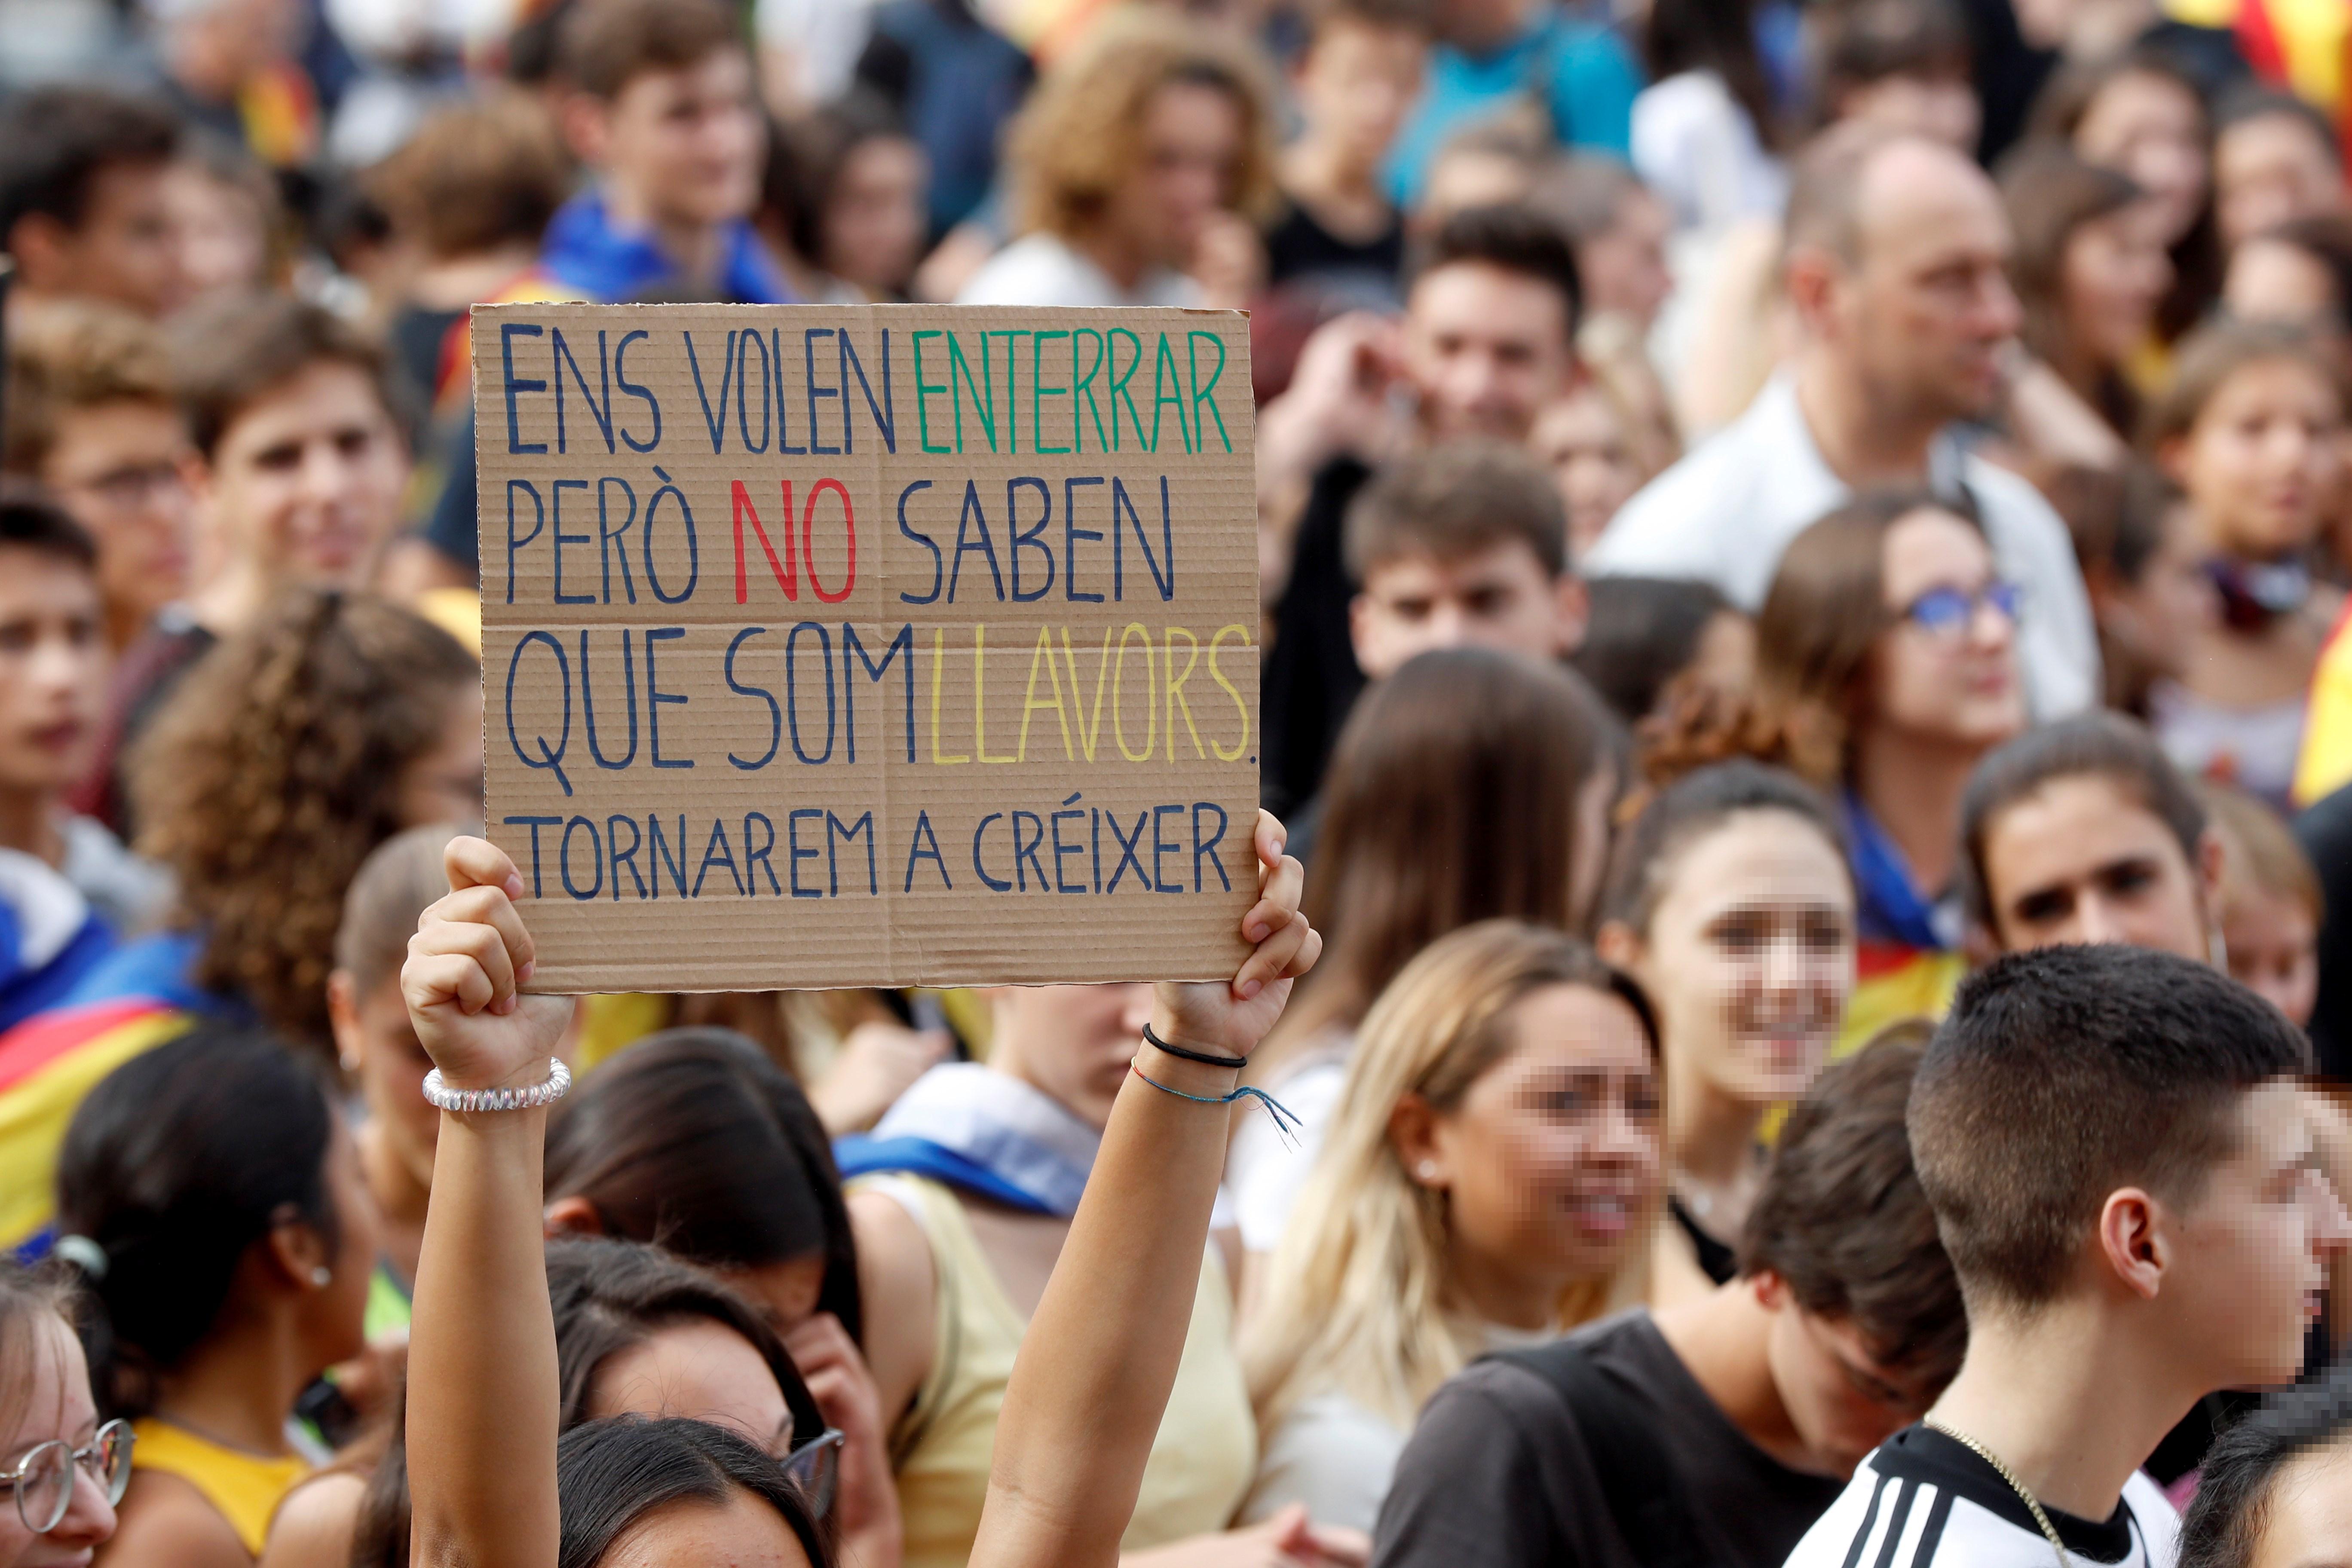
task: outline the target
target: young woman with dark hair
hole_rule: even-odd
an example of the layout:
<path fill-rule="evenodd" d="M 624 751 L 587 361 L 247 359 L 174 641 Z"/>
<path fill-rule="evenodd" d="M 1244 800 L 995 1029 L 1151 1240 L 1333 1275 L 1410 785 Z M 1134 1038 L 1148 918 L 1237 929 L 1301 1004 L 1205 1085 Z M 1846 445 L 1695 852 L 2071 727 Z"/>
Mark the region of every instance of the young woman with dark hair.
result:
<path fill-rule="evenodd" d="M 1740 759 L 1701 768 L 1668 784 L 1648 804 L 1617 847 L 1597 935 L 1601 953 L 1639 978 L 1657 1010 L 1662 1037 L 1668 1225 L 1659 1237 L 1647 1296 L 1657 1306 L 1693 1299 L 1735 1276 L 1737 1240 L 1762 1183 L 1766 1153 L 1759 1133 L 1769 1110 L 1802 1097 L 1827 1062 L 1854 985 L 1855 900 L 1840 826 L 1825 795 L 1783 770 Z"/>
<path fill-rule="evenodd" d="M 59 1255 L 80 1269 L 92 1307 L 93 1382 L 105 1412 L 132 1418 L 139 1446 L 110 1562 L 248 1562 L 259 1554 L 276 1504 L 310 1468 L 285 1432 L 298 1395 L 323 1372 L 362 1349 L 362 1320 L 376 1251 L 373 1219 L 351 1140 L 312 1069 L 268 1032 L 206 1024 L 118 1068 L 82 1100 L 58 1158 Z"/>
<path fill-rule="evenodd" d="M 1620 782 L 1618 726 L 1580 679 L 1557 665 L 1487 649 L 1466 647 L 1423 654 L 1365 692 L 1341 731 L 1326 784 L 1304 907 L 1328 941 L 1328 956 L 1264 1051 L 1262 1078 L 1303 1122 L 1294 1147 L 1262 1117 L 1246 1117 L 1236 1135 L 1231 1173 L 1243 1244 L 1250 1254 L 1270 1253 L 1313 1161 L 1323 1126 L 1339 1097 L 1354 1028 L 1372 1002 L 1413 956 L 1439 936 L 1479 920 L 1505 916 L 1570 932 L 1583 930 L 1607 860 L 1608 809 Z"/>
<path fill-rule="evenodd" d="M 1962 971 L 1956 883 L 1959 798 L 1975 761 L 2025 725 L 2015 642 L 2024 590 L 2000 579 L 1982 530 L 1964 502 L 1918 491 L 1864 494 L 1809 526 L 1785 551 L 1757 621 L 1757 681 L 1743 702 L 1689 704 L 1655 735 L 1647 765 L 1668 775 L 1738 754 L 1786 766 L 1836 800 L 1856 893 L 1859 979 L 1841 1038 L 1856 1043 L 1898 1017 L 1941 1014 Z"/>
<path fill-rule="evenodd" d="M 594 1568 L 598 1563 L 738 1562 L 824 1568 L 832 1554 L 765 1468 L 730 1460 L 759 1450 L 721 1429 L 699 1423 L 591 1421 L 557 1441 L 560 1371 L 540 1248 L 541 1158 L 551 1049 L 572 1009 L 566 998 L 520 994 L 535 952 L 514 902 L 524 889 L 510 860 L 487 842 L 461 838 L 448 851 L 452 891 L 424 921 L 403 981 L 418 1032 L 453 1091 L 519 1100 L 525 1108 L 446 1112 L 412 1341 L 409 1423 L 415 1547 L 422 1562 L 495 1562 L 508 1568 Z M 1181 1353 L 1187 1324 L 1165 1305 L 1192 1292 L 1202 1266 L 1237 1069 L 1193 1059 L 1245 1058 L 1273 1023 L 1320 943 L 1296 905 L 1303 873 L 1281 854 L 1281 827 L 1263 816 L 1255 837 L 1264 895 L 1240 923 L 1252 952 L 1230 983 L 1159 985 L 1151 1010 L 1154 1033 L 1191 1057 L 1145 1043 L 1119 1089 L 1080 1212 L 1031 1326 L 1057 1352 L 1019 1363 L 996 1432 L 989 1506 L 969 1561 L 978 1568 L 1049 1562 L 1087 1568 L 1113 1563 Z"/>
<path fill-rule="evenodd" d="M 91 1552 L 112 1536 L 135 1446 L 127 1421 L 104 1421 L 93 1399 L 84 1350 L 72 1321 L 73 1296 L 54 1280 L 29 1276 L 13 1264 L 0 1263 L 0 1477 L 13 1506 L 0 1507 L 0 1568 L 56 1568 L 89 1563 Z"/>

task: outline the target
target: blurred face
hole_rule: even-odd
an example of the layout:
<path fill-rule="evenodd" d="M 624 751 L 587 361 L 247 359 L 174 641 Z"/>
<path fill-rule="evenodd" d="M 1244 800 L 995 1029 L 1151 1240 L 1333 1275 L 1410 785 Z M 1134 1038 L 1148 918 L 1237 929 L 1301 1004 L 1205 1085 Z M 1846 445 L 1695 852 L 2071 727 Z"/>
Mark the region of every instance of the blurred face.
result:
<path fill-rule="evenodd" d="M 887 297 L 901 292 L 922 254 L 927 232 L 928 162 L 920 147 L 910 140 L 896 136 L 868 138 L 847 155 L 831 195 L 824 219 L 824 269 L 873 295 Z"/>
<path fill-rule="evenodd" d="M 2236 1148 L 2210 1169 L 2196 1201 L 2173 1213 L 2173 1265 L 2166 1271 L 2158 1304 L 2172 1296 L 2168 1315 L 2175 1344 L 2203 1349 L 2213 1364 L 2205 1369 L 2207 1387 L 2264 1387 L 2290 1382 L 2304 1365 L 2305 1331 L 2320 1311 L 2327 1261 L 2344 1249 L 2349 1234 L 2345 1211 L 2321 1171 L 2312 1140 L 2310 1091 L 2276 1079 L 2244 1093 L 2233 1114 Z"/>
<path fill-rule="evenodd" d="M 2015 623 L 1987 595 L 1998 579 L 1989 546 L 1973 527 L 1947 512 L 1925 509 L 1897 521 L 1885 535 L 1883 578 L 1884 605 L 1894 622 L 1877 639 L 1871 659 L 1869 724 L 1890 728 L 1921 741 L 1970 750 L 1988 750 L 2022 730 L 2026 717 L 2015 664 Z M 1935 618 L 1934 611 L 1949 607 L 1956 617 L 1948 624 Z"/>
<path fill-rule="evenodd" d="M 2207 401 L 2188 434 L 2168 449 L 2167 458 L 2194 506 L 2209 546 L 2250 560 L 2274 560 L 2301 550 L 2315 537 L 2336 499 L 2342 460 L 2342 411 L 2334 389 L 2319 370 L 2294 360 L 2282 359 L 2250 363 L 2228 376 Z"/>
<path fill-rule="evenodd" d="M 1589 310 L 1622 314 L 1646 331 L 1654 322 L 1674 287 L 1665 248 L 1672 228 L 1672 216 L 1664 204 L 1645 190 L 1634 190 L 1622 203 L 1612 226 L 1577 247 L 1576 260 Z"/>
<path fill-rule="evenodd" d="M 317 1371 L 350 1359 L 366 1349 L 363 1323 L 371 1277 L 380 1250 L 378 1213 L 365 1182 L 354 1141 L 340 1114 L 336 1115 L 324 1173 L 338 1226 L 333 1254 L 327 1261 L 331 1275 L 329 1283 L 311 1291 L 306 1300 Z"/>
<path fill-rule="evenodd" d="M 2061 261 L 2060 290 L 2062 309 L 2074 349 L 2105 367 L 2124 363 L 2146 340 L 2174 272 L 2158 228 L 2164 215 L 2153 203 L 2143 202 L 2078 226 L 2067 241 Z"/>
<path fill-rule="evenodd" d="M 791 1414 L 772 1370 L 747 1338 L 715 1321 L 698 1318 L 677 1321 L 601 1362 L 593 1374 L 588 1405 L 593 1418 L 626 1415 L 697 1419 L 729 1427 L 779 1458 L 788 1451 L 793 1433 Z"/>
<path fill-rule="evenodd" d="M 2207 198 L 2210 174 L 2204 112 L 2194 92 L 2184 83 L 2168 76 L 2135 71 L 2118 75 L 2096 94 L 2079 121 L 2074 139 L 2074 149 L 2087 162 L 2123 173 L 2141 186 L 2158 211 L 2158 233 L 2166 246 L 2177 240 L 2194 225 Z"/>
<path fill-rule="evenodd" d="M 2262 1506 L 2260 1523 L 2246 1568 L 2326 1568 L 2342 1560 L 2342 1543 L 2352 1539 L 2352 1444 L 2340 1439 L 2299 1456 L 2283 1467 L 2273 1479 Z"/>
<path fill-rule="evenodd" d="M 2219 595 L 2204 567 L 2203 552 L 2189 509 L 2179 505 L 2168 515 L 2158 549 L 2144 563 L 2137 583 L 2116 583 L 2102 591 L 2097 607 L 2103 630 L 2147 670 L 2178 678 L 2185 672 L 2198 637 L 2219 623 Z"/>
<path fill-rule="evenodd" d="M 2278 239 L 2256 237 L 2247 241 L 2232 251 L 2225 275 L 2222 305 L 2229 315 L 2242 321 L 2302 323 L 2316 321 L 2339 308 L 2332 278 L 2324 264 L 2303 248 Z"/>
<path fill-rule="evenodd" d="M 2221 927 L 2231 975 L 2273 1005 L 2298 1026 L 2307 1026 L 2315 1002 L 2317 986 L 2316 924 L 2308 910 L 2294 897 L 2252 886 L 2231 899 L 2223 910 Z"/>
<path fill-rule="evenodd" d="M 643 1515 L 617 1538 L 600 1561 L 599 1568 L 671 1568 L 688 1563 L 728 1563 L 732 1568 L 807 1568 L 809 1558 L 783 1518 L 763 1500 L 740 1489 L 730 1489 L 724 1503 L 691 1500 L 670 1503 Z"/>
<path fill-rule="evenodd" d="M 58 794 L 76 781 L 88 764 L 102 713 L 109 661 L 98 590 L 89 572 L 76 562 L 23 546 L 0 546 L 0 788 L 20 795 Z"/>
<path fill-rule="evenodd" d="M 996 996 L 996 1043 L 990 1065 L 1030 1084 L 1097 1129 L 1104 1127 L 1150 1016 L 1152 991 L 1148 984 L 1001 988 Z"/>
<path fill-rule="evenodd" d="M 8 237 L 26 286 L 50 293 L 111 302 L 148 317 L 161 317 L 181 307 L 190 297 L 168 199 L 165 164 L 110 164 L 94 176 L 79 226 L 69 229 L 45 216 L 22 218 Z"/>
<path fill-rule="evenodd" d="M 1629 942 L 1631 964 L 1656 1005 L 1675 1080 L 1693 1079 L 1734 1100 L 1761 1105 L 1801 1098 L 1825 1063 L 1854 983 L 1854 894 L 1843 859 L 1818 830 L 1780 811 L 1735 813 L 1685 847 L 1664 874 L 1672 878 L 1644 935 L 1612 938 Z"/>
<path fill-rule="evenodd" d="M 1484 1268 L 1565 1286 L 1578 1279 L 1609 1275 L 1623 1261 L 1645 1216 L 1653 1212 L 1664 1183 L 1657 1072 L 1639 1020 L 1622 1000 L 1582 986 L 1551 985 L 1522 998 L 1503 1018 L 1513 1047 L 1474 1082 L 1454 1110 L 1437 1116 L 1430 1144 L 1446 1192 L 1450 1244 L 1479 1259 Z"/>
<path fill-rule="evenodd" d="M 77 1337 L 62 1321 L 44 1312 L 25 1334 L 26 1366 L 11 1374 L 21 1377 L 22 1406 L 8 1426 L 0 1432 L 0 1469 L 12 1471 L 36 1445 L 59 1439 L 80 1448 L 93 1442 L 99 1424 L 84 1353 Z M 86 1568 L 96 1547 L 112 1537 L 117 1521 L 103 1487 L 83 1466 L 75 1466 L 74 1493 L 58 1527 L 41 1536 L 27 1530 L 12 1499 L 0 1510 L 0 1568 Z"/>
<path fill-rule="evenodd" d="M 1874 1356 L 1861 1332 L 1846 1321 L 1811 1314 L 1797 1305 L 1784 1283 L 1768 1273 L 1734 1288 L 1753 1288 L 1772 1315 L 1767 1340 L 1767 1361 L 1776 1387 L 1799 1437 L 1829 1474 L 1847 1477 L 1870 1450 L 1927 1412 L 1940 1390 L 1914 1372 L 1888 1366 Z"/>
<path fill-rule="evenodd" d="M 584 100 L 583 153 L 599 168 L 625 216 L 660 226 L 700 229 L 746 216 L 757 205 L 766 142 L 754 92 L 752 64 L 744 52 L 729 47 L 688 68 L 643 72 L 629 79 L 609 103 Z"/>
<path fill-rule="evenodd" d="M 1585 384 L 1548 407 L 1538 418 L 1529 440 L 1534 454 L 1552 469 L 1568 515 L 1570 561 L 1579 560 L 1593 546 L 1614 514 L 1649 479 L 1613 404 L 1596 389 Z"/>
<path fill-rule="evenodd" d="M 2007 952 L 2063 944 L 2114 942 L 2167 952 L 2201 963 L 2209 958 L 2207 880 L 2168 826 L 2131 794 L 2105 776 L 2084 774 L 2053 779 L 1997 814 L 1984 835 L 1983 868 L 1998 945 Z"/>
<path fill-rule="evenodd" d="M 185 473 L 192 453 L 184 419 L 168 405 L 118 401 L 63 411 L 40 479 L 100 543 L 99 582 L 112 618 L 123 628 L 136 628 L 185 590 L 193 505 Z"/>
<path fill-rule="evenodd" d="M 243 292 L 263 285 L 267 275 L 268 238 L 262 214 L 252 196 L 235 185 L 220 181 L 200 165 L 175 163 L 167 177 L 166 193 L 182 272 L 193 296 Z"/>
<path fill-rule="evenodd" d="M 2223 247 L 2231 251 L 2251 237 L 2290 220 L 2340 211 L 2345 204 L 2342 171 L 2332 148 L 2321 142 L 2299 118 L 2283 113 L 2259 116 L 2230 126 L 2218 136 L 2213 155 L 2216 210 Z"/>
<path fill-rule="evenodd" d="M 1378 26 L 1355 17 L 1331 19 L 1319 28 L 1297 76 L 1302 115 L 1319 135 L 1341 149 L 1357 169 L 1370 169 L 1384 155 L 1420 90 L 1427 49 L 1423 37 L 1412 29 Z"/>
<path fill-rule="evenodd" d="M 1937 424 L 1983 414 L 1994 405 L 2000 393 L 2000 355 L 2020 327 L 2021 312 L 2006 274 L 2012 245 L 2006 218 L 1991 183 L 1974 166 L 1953 153 L 1909 142 L 1870 162 L 1862 183 L 1858 263 L 1841 273 L 1828 298 L 1828 329 L 1840 350 L 1859 368 L 1875 403 L 1911 420 Z"/>
<path fill-rule="evenodd" d="M 347 972 L 338 971 L 331 983 L 330 1001 L 339 1054 L 347 1066 L 352 1064 L 374 1133 L 412 1182 L 429 1189 L 441 1113 L 423 1100 L 422 1084 L 433 1064 L 415 1036 L 396 978 L 388 979 L 362 996 Z"/>
<path fill-rule="evenodd" d="M 826 1271 L 826 1259 L 820 1251 L 753 1268 L 713 1270 L 760 1309 L 780 1333 L 786 1333 L 814 1315 Z"/>
<path fill-rule="evenodd" d="M 482 815 L 485 769 L 481 723 L 482 703 L 478 687 L 468 686 L 453 689 L 440 744 L 410 763 L 400 789 L 400 809 L 404 826 L 478 821 Z"/>
<path fill-rule="evenodd" d="M 1524 441 L 1539 410 L 1566 392 L 1576 371 L 1567 302 L 1556 289 L 1538 279 L 1474 260 L 1433 268 L 1414 283 L 1406 311 L 1404 347 L 1407 375 L 1419 394 L 1422 423 L 1433 440 L 1483 436 L 1517 444 Z"/>
<path fill-rule="evenodd" d="M 1972 156 L 1981 125 L 1981 106 L 1967 76 L 1887 76 L 1848 91 L 1839 107 L 1839 118 L 1884 127 L 1888 132 L 1921 135 Z"/>
<path fill-rule="evenodd" d="M 1171 82 L 1155 90 L 1142 118 L 1137 169 L 1119 187 L 1105 210 L 1103 226 L 1155 265 L 1181 270 L 1191 266 L 1202 234 L 1232 200 L 1244 150 L 1245 122 L 1242 105 L 1222 89 L 1196 82 Z"/>
<path fill-rule="evenodd" d="M 1452 562 L 1423 554 L 1402 555 L 1372 568 L 1364 590 L 1351 605 L 1351 635 L 1359 665 L 1371 679 L 1384 679 L 1421 652 L 1474 645 L 1551 659 L 1570 650 L 1582 629 L 1580 586 L 1573 578 L 1552 579 L 1527 543 L 1514 539 Z"/>
<path fill-rule="evenodd" d="M 409 464 L 400 435 L 368 374 L 353 365 L 319 361 L 249 404 L 223 434 L 200 486 L 200 517 L 221 554 L 272 582 L 350 589 L 364 587 L 398 525 L 400 502 Z"/>
<path fill-rule="evenodd" d="M 1496 152 L 1466 149 L 1442 154 L 1433 160 L 1424 184 L 1421 203 L 1412 215 L 1413 226 L 1425 234 L 1436 231 L 1451 216 L 1473 207 L 1513 204 L 1527 198 L 1531 185 L 1531 173 L 1521 161 Z"/>

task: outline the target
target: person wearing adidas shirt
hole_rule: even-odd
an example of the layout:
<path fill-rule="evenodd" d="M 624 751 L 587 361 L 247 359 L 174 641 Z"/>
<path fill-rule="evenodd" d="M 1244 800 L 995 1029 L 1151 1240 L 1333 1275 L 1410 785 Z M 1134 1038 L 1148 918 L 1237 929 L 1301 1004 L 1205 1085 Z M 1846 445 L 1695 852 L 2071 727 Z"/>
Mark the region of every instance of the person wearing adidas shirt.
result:
<path fill-rule="evenodd" d="M 1969 1306 L 1969 1343 L 1959 1374 L 1925 1418 L 1881 1445 L 1787 1559 L 1786 1568 L 2045 1568 L 2052 1563 L 2176 1568 L 2179 1520 L 2139 1466 L 2197 1400 L 2220 1388 L 2284 1384 L 2298 1373 L 2327 1261 L 2352 1237 L 2343 1208 L 2318 1172 L 2310 1121 L 2309 1044 L 2273 1007 L 2209 966 L 2154 950 L 2103 945 L 2049 948 L 2007 956 L 1969 980 L 1927 1051 L 1911 1094 L 1908 1121 L 1914 1160 Z"/>

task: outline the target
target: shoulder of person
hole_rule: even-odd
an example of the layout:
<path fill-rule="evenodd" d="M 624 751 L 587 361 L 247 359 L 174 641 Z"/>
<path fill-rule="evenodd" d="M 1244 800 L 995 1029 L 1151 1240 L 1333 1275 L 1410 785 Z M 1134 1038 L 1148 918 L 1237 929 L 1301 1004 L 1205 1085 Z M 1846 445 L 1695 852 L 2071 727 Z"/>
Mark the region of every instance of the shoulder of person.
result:
<path fill-rule="evenodd" d="M 357 1522 L 369 1484 L 363 1476 L 350 1470 L 328 1470 L 293 1489 L 280 1503 L 272 1521 L 267 1544 L 256 1568 L 344 1568 L 350 1562 Z"/>
<path fill-rule="evenodd" d="M 937 1268 L 927 1231 L 911 1213 L 882 1185 L 855 1184 L 845 1194 L 856 1248 L 861 1299 L 869 1303 L 863 1349 L 881 1398 L 885 1421 L 896 1422 L 929 1374 L 936 1350 Z"/>
<path fill-rule="evenodd" d="M 1036 304 L 1070 302 L 1055 297 L 1082 280 L 1076 259 L 1061 240 L 1042 231 L 1015 239 L 988 258 L 973 275 L 957 299 L 957 304 Z"/>
<path fill-rule="evenodd" d="M 2126 1483 L 2122 1498 L 2140 1529 L 2150 1563 L 2170 1563 L 2178 1558 L 2181 1517 L 2158 1484 L 2145 1471 L 2135 1471 Z"/>
<path fill-rule="evenodd" d="M 143 1469 L 135 1472 L 118 1515 L 118 1528 L 97 1559 L 106 1568 L 255 1568 L 254 1562 L 230 1522 L 189 1482 L 175 1475 Z"/>

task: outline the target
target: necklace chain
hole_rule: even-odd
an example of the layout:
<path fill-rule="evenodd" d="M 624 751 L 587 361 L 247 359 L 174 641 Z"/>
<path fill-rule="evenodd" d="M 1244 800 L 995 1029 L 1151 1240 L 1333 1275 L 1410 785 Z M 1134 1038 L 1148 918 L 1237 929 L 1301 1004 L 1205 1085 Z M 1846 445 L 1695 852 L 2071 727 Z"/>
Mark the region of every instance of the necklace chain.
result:
<path fill-rule="evenodd" d="M 1925 1418 L 1921 1424 L 1962 1445 L 1986 1462 L 2012 1489 L 2024 1503 L 2054 1552 L 2060 1568 L 2069 1568 L 2070 1559 L 2061 1537 L 2042 1504 L 2009 1467 L 1984 1444 L 1966 1433 L 1932 1418 Z"/>

